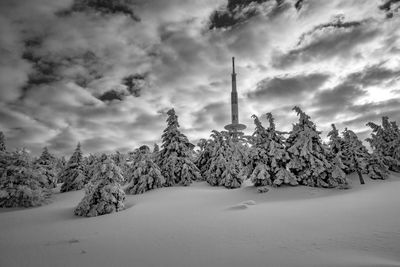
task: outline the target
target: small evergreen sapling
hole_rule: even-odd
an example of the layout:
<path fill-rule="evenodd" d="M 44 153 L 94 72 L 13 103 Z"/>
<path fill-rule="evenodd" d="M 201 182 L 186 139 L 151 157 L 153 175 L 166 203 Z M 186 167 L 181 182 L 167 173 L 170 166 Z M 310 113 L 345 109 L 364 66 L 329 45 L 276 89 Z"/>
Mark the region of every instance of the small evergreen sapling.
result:
<path fill-rule="evenodd" d="M 8 162 L 7 166 L 4 168 L 2 176 L 0 178 L 0 207 L 28 207 L 39 206 L 46 203 L 51 193 L 51 191 L 41 186 L 46 183 L 46 178 L 34 165 L 27 152 L 22 150 L 12 153 L 2 154 L 3 158 Z"/>
<path fill-rule="evenodd" d="M 121 187 L 120 183 L 124 180 L 120 169 L 113 161 L 110 157 L 106 156 L 100 164 L 96 166 L 99 168 L 97 168 L 93 178 L 85 189 L 85 195 L 74 211 L 75 215 L 90 217 L 102 215 L 120 211 L 124 209 L 125 194 Z"/>
<path fill-rule="evenodd" d="M 201 180 L 201 173 L 191 159 L 191 148 L 194 146 L 188 141 L 187 137 L 178 130 L 179 124 L 178 119 L 173 108 L 167 112 L 168 116 L 167 121 L 167 127 L 164 131 L 162 137 L 162 149 L 159 154 L 157 162 L 161 169 L 162 173 L 166 180 L 165 186 L 170 186 L 178 184 L 186 186 L 190 185 L 193 180 Z"/>
<path fill-rule="evenodd" d="M 61 187 L 61 192 L 64 192 L 83 189 L 88 180 L 85 174 L 85 170 L 80 144 L 78 143 L 77 147 L 68 162 L 66 167 L 61 174 L 60 179 L 64 182 Z"/>
<path fill-rule="evenodd" d="M 142 146 L 135 152 L 134 161 L 133 165 L 129 168 L 130 182 L 125 191 L 128 194 L 140 194 L 152 189 L 159 188 L 163 186 L 165 182 L 165 178 L 162 176 L 161 171 L 157 164 L 154 163 L 150 150 L 147 146 Z"/>

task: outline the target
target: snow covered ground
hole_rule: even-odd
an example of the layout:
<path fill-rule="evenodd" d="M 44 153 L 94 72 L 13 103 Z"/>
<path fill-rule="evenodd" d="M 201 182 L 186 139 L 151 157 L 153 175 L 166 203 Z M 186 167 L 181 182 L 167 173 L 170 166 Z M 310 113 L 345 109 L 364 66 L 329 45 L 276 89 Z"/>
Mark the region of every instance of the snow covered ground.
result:
<path fill-rule="evenodd" d="M 26 209 L 0 209 L 0 266 L 133 266 L 137 267 L 158 266 L 184 267 L 225 266 L 233 267 L 256 266 L 308 266 L 400 266 L 400 176 L 392 175 L 388 181 L 374 181 L 366 178 L 367 185 L 360 186 L 355 176 L 350 176 L 354 186 L 349 190 L 322 189 L 305 187 L 272 188 L 266 194 L 259 194 L 255 188 L 249 185 L 233 190 L 217 187 L 211 187 L 204 182 L 195 183 L 188 187 L 177 187 L 157 189 L 138 196 L 127 196 L 127 209 L 121 212 L 93 218 L 74 217 L 73 210 L 83 196 L 83 191 L 56 194 L 52 203 L 42 207 Z"/>

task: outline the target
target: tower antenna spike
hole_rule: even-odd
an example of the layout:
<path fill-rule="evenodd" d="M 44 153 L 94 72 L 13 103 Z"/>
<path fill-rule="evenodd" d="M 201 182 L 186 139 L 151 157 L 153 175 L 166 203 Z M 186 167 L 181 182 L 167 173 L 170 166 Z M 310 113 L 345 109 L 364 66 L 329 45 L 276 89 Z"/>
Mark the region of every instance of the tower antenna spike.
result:
<path fill-rule="evenodd" d="M 231 76 L 232 80 L 231 103 L 231 124 L 225 126 L 225 129 L 229 131 L 234 140 L 237 140 L 237 137 L 243 132 L 240 132 L 246 128 L 246 126 L 244 125 L 239 123 L 238 101 L 238 95 L 236 85 L 235 61 L 235 60 L 234 56 L 233 58 L 232 56 L 232 72 Z"/>
<path fill-rule="evenodd" d="M 232 57 L 232 62 L 233 74 L 235 74 L 235 57 Z"/>

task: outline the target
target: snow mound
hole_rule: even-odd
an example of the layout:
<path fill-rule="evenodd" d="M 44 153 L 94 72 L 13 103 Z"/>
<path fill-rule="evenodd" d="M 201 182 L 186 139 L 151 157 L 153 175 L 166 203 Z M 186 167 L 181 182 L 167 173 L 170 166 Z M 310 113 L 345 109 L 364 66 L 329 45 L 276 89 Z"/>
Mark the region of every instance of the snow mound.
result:
<path fill-rule="evenodd" d="M 254 205 L 256 205 L 256 202 L 253 200 L 247 200 L 245 201 L 244 201 L 238 204 L 232 206 L 228 209 L 235 210 L 240 210 L 249 208 L 249 206 Z"/>

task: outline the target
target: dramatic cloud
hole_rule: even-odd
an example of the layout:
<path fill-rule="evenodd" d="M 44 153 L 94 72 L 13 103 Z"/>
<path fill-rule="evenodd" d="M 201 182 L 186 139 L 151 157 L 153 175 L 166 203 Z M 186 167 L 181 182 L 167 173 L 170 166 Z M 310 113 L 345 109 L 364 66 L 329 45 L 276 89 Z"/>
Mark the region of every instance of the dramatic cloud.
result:
<path fill-rule="evenodd" d="M 301 98 L 303 94 L 309 94 L 314 92 L 323 85 L 323 84 L 330 76 L 326 74 L 314 73 L 313 74 L 305 75 L 287 76 L 289 75 L 282 76 L 278 76 L 271 78 L 273 79 L 268 78 L 263 80 L 258 83 L 255 91 L 249 93 L 248 96 L 250 99 L 254 99 L 260 101 L 280 99 L 286 100 L 291 99 L 297 99 Z"/>
<path fill-rule="evenodd" d="M 248 126 L 245 133 L 250 135 L 253 130 L 252 114 L 262 115 L 269 111 L 275 115 L 277 126 L 283 130 L 289 130 L 298 117 L 291 110 L 294 105 L 299 105 L 313 118 L 324 135 L 333 121 L 340 128 L 349 127 L 365 136 L 369 132 L 365 124 L 368 120 L 379 121 L 381 116 L 387 115 L 393 120 L 398 120 L 400 95 L 400 31 L 399 1 L 336 0 L 332 1 L 308 0 L 210 0 L 198 1 L 176 0 L 120 0 L 116 1 L 94 0 L 2 0 L 0 4 L 0 126 L 6 137 L 8 148 L 25 147 L 37 155 L 46 144 L 57 155 L 69 155 L 80 141 L 84 152 L 128 151 L 143 144 L 149 145 L 158 142 L 165 127 L 166 111 L 172 107 L 176 110 L 182 130 L 193 142 L 208 137 L 212 129 L 222 130 L 230 121 L 231 57 L 236 56 L 237 85 L 239 94 L 240 121 Z"/>

